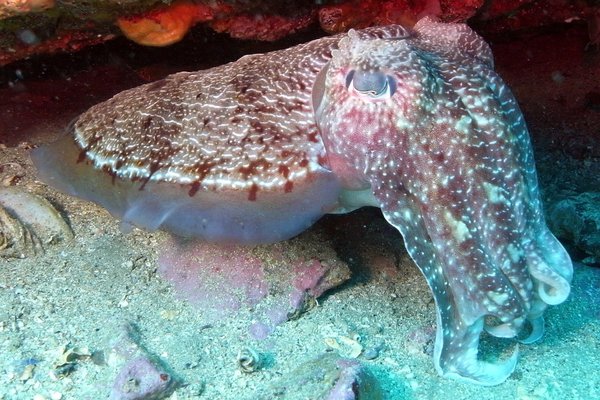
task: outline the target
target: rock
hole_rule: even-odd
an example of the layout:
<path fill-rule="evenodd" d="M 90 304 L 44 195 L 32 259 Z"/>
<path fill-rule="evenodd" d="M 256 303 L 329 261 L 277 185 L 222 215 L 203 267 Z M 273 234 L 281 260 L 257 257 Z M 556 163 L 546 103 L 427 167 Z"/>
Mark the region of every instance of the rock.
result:
<path fill-rule="evenodd" d="M 550 228 L 554 234 L 561 239 L 565 239 L 573 243 L 575 247 L 584 252 L 589 257 L 582 261 L 592 264 L 596 264 L 600 263 L 600 192 L 585 192 L 580 194 L 574 195 L 551 205 L 548 211 L 549 218 L 548 223 Z"/>
<path fill-rule="evenodd" d="M 47 246 L 72 239 L 73 233 L 61 214 L 45 199 L 37 195 L 25 191 L 17 187 L 0 188 L 0 257 L 9 257 L 22 258 L 42 253 Z"/>
<path fill-rule="evenodd" d="M 167 398 L 180 386 L 181 382 L 162 360 L 150 353 L 141 342 L 141 334 L 136 326 L 128 323 L 124 327 L 123 335 L 117 341 L 114 346 L 111 358 L 125 359 L 125 363 L 121 368 L 115 380 L 110 393 L 109 400 L 159 400 Z"/>
<path fill-rule="evenodd" d="M 410 24 L 429 14 L 449 22 L 464 22 L 470 19 L 481 31 L 497 32 L 536 27 L 576 20 L 587 20 L 590 25 L 590 44 L 596 44 L 597 9 L 582 2 L 521 0 L 440 0 L 436 1 L 426 0 L 349 0 L 332 2 L 259 0 L 255 1 L 233 0 L 225 2 L 206 0 L 153 1 L 135 0 L 101 0 L 90 2 L 56 2 L 52 0 L 0 0 L 0 66 L 36 54 L 75 50 L 112 39 L 117 36 L 114 28 L 116 24 L 125 36 L 140 44 L 154 46 L 166 46 L 181 40 L 194 25 L 204 25 L 238 39 L 273 41 L 290 35 L 317 23 L 328 33 L 337 33 L 353 28 L 397 23 Z"/>
<path fill-rule="evenodd" d="M 222 18 L 210 23 L 211 28 L 218 32 L 224 32 L 237 39 L 268 41 L 274 41 L 285 37 L 296 32 L 306 28 L 314 21 L 314 13 L 310 12 L 306 12 L 293 16 L 271 15 L 254 15 L 250 14 L 234 15 L 228 18 Z"/>
<path fill-rule="evenodd" d="M 141 355 L 129 361 L 122 369 L 115 380 L 110 397 L 111 400 L 159 400 L 168 397 L 176 388 L 175 381 L 169 373 L 157 362 L 146 356 Z"/>
<path fill-rule="evenodd" d="M 265 279 L 262 261 L 253 255 L 251 247 L 227 245 L 223 246 L 199 241 L 183 243 L 174 240 L 164 245 L 164 249 L 158 260 L 159 267 L 158 271 L 159 275 L 173 283 L 176 295 L 180 298 L 199 308 L 211 319 L 217 319 L 223 316 L 229 315 L 244 306 L 253 307 L 267 295 L 268 287 Z"/>
<path fill-rule="evenodd" d="M 260 394 L 256 394 L 251 398 L 263 400 L 272 399 L 301 400 L 356 400 L 361 399 L 376 400 L 384 398 L 379 385 L 372 374 L 358 361 L 341 358 L 335 354 L 328 353 L 300 365 L 290 373 L 282 377 L 269 388 L 263 388 Z"/>
<path fill-rule="evenodd" d="M 201 309 L 206 318 L 213 320 L 232 315 L 243 308 L 253 310 L 255 321 L 249 328 L 249 335 L 256 339 L 264 339 L 280 324 L 290 319 L 294 319 L 317 305 L 317 298 L 328 290 L 341 284 L 350 278 L 350 271 L 347 264 L 338 259 L 332 246 L 319 235 L 308 231 L 301 240 L 297 238 L 286 242 L 254 247 L 212 244 L 200 241 L 179 242 L 172 240 L 164 244 L 159 260 L 158 274 L 173 284 L 176 296 Z"/>
<path fill-rule="evenodd" d="M 581 3 L 577 6 L 570 1 L 562 0 L 541 2 L 534 0 L 494 0 L 487 1 L 479 8 L 476 16 L 470 21 L 474 27 L 482 29 L 489 33 L 507 32 L 530 29 L 538 27 L 547 26 L 578 20 L 585 20 L 590 12 L 591 7 Z M 456 3 L 460 2 L 455 0 Z"/>
<path fill-rule="evenodd" d="M 15 15 L 40 12 L 46 10 L 53 8 L 55 4 L 55 0 L 5 0 L 0 3 L 0 19 L 7 18 Z"/>

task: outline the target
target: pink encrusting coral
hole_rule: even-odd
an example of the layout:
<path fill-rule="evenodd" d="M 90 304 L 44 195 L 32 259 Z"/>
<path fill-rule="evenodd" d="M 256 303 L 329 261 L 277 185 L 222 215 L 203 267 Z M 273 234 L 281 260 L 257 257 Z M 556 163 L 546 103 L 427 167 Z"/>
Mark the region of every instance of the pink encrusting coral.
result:
<path fill-rule="evenodd" d="M 330 288 L 321 284 L 328 271 L 328 267 L 317 260 L 313 260 L 308 263 L 301 263 L 294 268 L 294 276 L 292 282 L 292 290 L 289 296 L 290 300 L 290 304 L 293 308 L 298 309 L 301 307 L 307 294 L 315 298 L 319 297 L 325 290 Z"/>
<path fill-rule="evenodd" d="M 239 309 L 243 304 L 251 306 L 256 304 L 267 295 L 268 289 L 264 276 L 262 262 L 251 254 L 251 248 L 242 246 L 224 246 L 200 242 L 186 243 L 182 244 L 171 241 L 159 259 L 159 274 L 173 283 L 178 296 L 201 308 L 213 317 L 220 317 Z"/>
<path fill-rule="evenodd" d="M 322 261 L 313 255 L 318 254 L 327 254 L 327 247 L 315 241 L 315 247 L 295 249 L 294 241 L 288 242 L 286 247 L 279 244 L 254 248 L 245 246 L 217 245 L 204 242 L 193 242 L 179 243 L 170 239 L 159 259 L 159 274 L 173 284 L 176 296 L 201 309 L 206 317 L 213 320 L 230 315 L 243 308 L 251 309 L 255 316 L 254 321 L 249 327 L 249 335 L 255 339 L 263 339 L 272 333 L 275 327 L 292 317 L 296 317 L 316 303 L 313 301 L 329 289 L 338 285 L 348 279 L 350 275 L 348 267 L 333 255 Z"/>

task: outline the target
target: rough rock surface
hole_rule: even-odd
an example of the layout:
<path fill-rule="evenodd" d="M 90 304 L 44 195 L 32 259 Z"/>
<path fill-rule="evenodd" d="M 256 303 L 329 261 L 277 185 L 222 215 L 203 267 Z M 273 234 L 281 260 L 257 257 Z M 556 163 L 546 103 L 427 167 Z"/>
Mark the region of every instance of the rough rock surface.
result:
<path fill-rule="evenodd" d="M 585 192 L 564 199 L 556 203 L 552 204 L 549 210 L 549 225 L 554 232 L 560 237 L 570 242 L 579 250 L 585 253 L 584 262 L 592 264 L 600 264 L 600 192 Z"/>
<path fill-rule="evenodd" d="M 172 240 L 166 243 L 158 261 L 158 273 L 173 284 L 177 296 L 198 308 L 208 320 L 216 320 L 235 313 L 242 308 L 251 308 L 255 321 L 247 327 L 250 337 L 261 340 L 273 333 L 276 327 L 285 321 L 295 319 L 318 304 L 318 298 L 328 290 L 347 282 L 351 274 L 347 264 L 339 259 L 331 250 L 331 244 L 318 235 L 308 234 L 301 243 L 298 239 L 291 239 L 285 246 L 280 243 L 255 247 L 229 245 L 225 246 L 193 241 L 182 243 Z"/>
<path fill-rule="evenodd" d="M 278 398 L 293 400 L 318 400 L 322 399 L 331 400 L 347 400 L 370 399 L 374 400 L 383 399 L 381 389 L 366 367 L 357 361 L 342 358 L 334 353 L 326 353 L 315 359 L 307 361 L 300 365 L 290 373 L 282 377 L 267 389 L 262 389 L 260 393 L 253 394 L 250 398 L 264 400 Z"/>
<path fill-rule="evenodd" d="M 584 20 L 589 24 L 591 43 L 597 43 L 599 13 L 597 4 L 572 0 L 561 0 L 546 2 L 531 0 L 491 1 L 475 0 L 384 0 L 354 0 L 317 2 L 306 0 L 283 2 L 275 0 L 261 0 L 253 2 L 237 0 L 219 2 L 182 0 L 175 1 L 103 0 L 80 2 L 65 0 L 8 0 L 0 2 L 0 66 L 32 55 L 62 51 L 75 51 L 83 47 L 107 41 L 122 34 L 143 45 L 164 46 L 180 41 L 194 25 L 198 27 L 207 26 L 214 31 L 228 34 L 234 38 L 273 41 L 317 25 L 330 34 L 354 28 L 397 23 L 409 24 L 426 15 L 434 15 L 445 21 L 465 22 L 469 18 L 479 30 L 494 32 L 551 25 L 558 22 Z"/>

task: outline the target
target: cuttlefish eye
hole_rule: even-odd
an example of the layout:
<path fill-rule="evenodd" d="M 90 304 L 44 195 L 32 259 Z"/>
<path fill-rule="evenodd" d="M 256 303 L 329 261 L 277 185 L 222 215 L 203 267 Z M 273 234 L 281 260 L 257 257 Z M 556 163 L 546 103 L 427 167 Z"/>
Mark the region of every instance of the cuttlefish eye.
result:
<path fill-rule="evenodd" d="M 379 71 L 372 71 L 350 70 L 346 77 L 346 86 L 348 90 L 353 90 L 362 95 L 366 95 L 372 98 L 390 98 L 394 93 L 396 88 L 395 79 Z"/>

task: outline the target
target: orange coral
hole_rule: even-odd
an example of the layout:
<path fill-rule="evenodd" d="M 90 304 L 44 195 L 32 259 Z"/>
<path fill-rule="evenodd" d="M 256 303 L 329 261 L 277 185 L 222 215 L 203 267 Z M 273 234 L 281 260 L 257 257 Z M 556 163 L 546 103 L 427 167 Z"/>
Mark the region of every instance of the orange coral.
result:
<path fill-rule="evenodd" d="M 166 46 L 177 42 L 183 38 L 192 25 L 198 22 L 211 20 L 213 17 L 213 12 L 208 6 L 185 1 L 180 1 L 174 3 L 169 6 L 156 9 L 146 14 L 139 16 L 131 16 L 118 18 L 117 24 L 126 37 L 139 44 L 149 46 Z"/>

